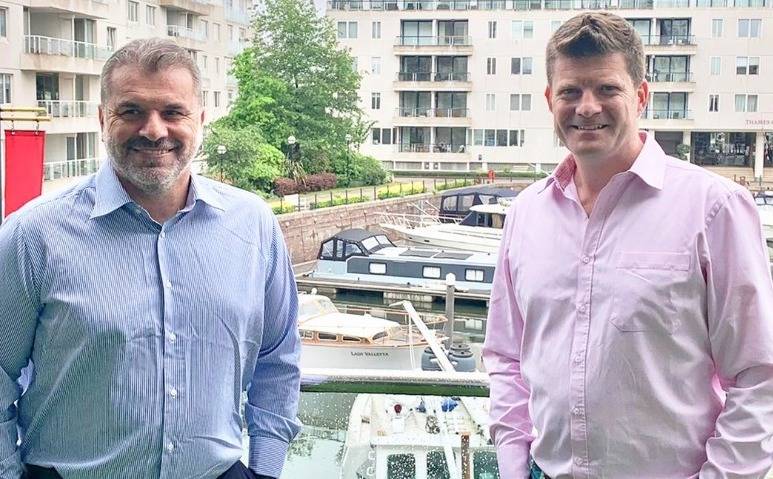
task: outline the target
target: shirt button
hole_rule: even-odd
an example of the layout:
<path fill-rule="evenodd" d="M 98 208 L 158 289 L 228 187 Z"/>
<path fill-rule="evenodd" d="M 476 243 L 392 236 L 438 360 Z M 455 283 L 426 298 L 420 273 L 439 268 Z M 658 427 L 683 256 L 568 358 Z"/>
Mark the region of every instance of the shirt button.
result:
<path fill-rule="evenodd" d="M 174 451 L 175 447 L 174 443 L 170 442 L 166 445 L 166 450 L 171 453 L 172 452 Z"/>
<path fill-rule="evenodd" d="M 577 308 L 580 313 L 584 313 L 586 311 L 586 307 L 585 304 L 579 304 Z"/>
<path fill-rule="evenodd" d="M 174 332 L 170 332 L 168 335 L 168 339 L 170 343 L 174 343 L 176 340 L 176 335 Z"/>
<path fill-rule="evenodd" d="M 168 287 L 168 289 L 172 287 L 172 285 L 171 281 L 167 280 L 164 284 L 167 289 Z"/>
<path fill-rule="evenodd" d="M 575 354 L 574 361 L 576 363 L 581 363 L 583 359 L 583 358 L 581 354 L 577 354 L 576 356 Z"/>
<path fill-rule="evenodd" d="M 590 257 L 588 256 L 583 256 L 582 258 L 582 262 L 586 264 L 590 262 Z"/>
<path fill-rule="evenodd" d="M 582 410 L 581 409 L 579 406 L 575 406 L 572 410 L 572 413 L 575 415 L 580 415 Z"/>
<path fill-rule="evenodd" d="M 584 462 L 582 458 L 578 457 L 575 457 L 574 462 L 577 466 L 579 466 L 583 465 Z"/>
<path fill-rule="evenodd" d="M 176 388 L 174 388 L 174 387 L 170 389 L 169 393 L 172 398 L 176 398 L 178 396 L 178 392 Z"/>
<path fill-rule="evenodd" d="M 162 231 L 160 232 L 160 236 L 162 239 L 165 238 L 165 233 L 166 232 Z"/>

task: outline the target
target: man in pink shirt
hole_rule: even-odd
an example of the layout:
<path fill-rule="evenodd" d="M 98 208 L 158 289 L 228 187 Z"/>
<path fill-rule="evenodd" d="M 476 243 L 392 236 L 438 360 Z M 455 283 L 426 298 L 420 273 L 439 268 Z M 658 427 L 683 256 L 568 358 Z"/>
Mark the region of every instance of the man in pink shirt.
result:
<path fill-rule="evenodd" d="M 665 155 L 652 136 L 638 131 L 637 121 L 649 101 L 641 40 L 626 20 L 608 13 L 584 13 L 569 20 L 556 31 L 547 47 L 548 86 L 545 93 L 558 135 L 571 153 L 550 176 L 521 192 L 508 214 L 490 302 L 484 358 L 491 381 L 491 431 L 496 443 L 502 479 L 534 477 L 627 479 L 763 478 L 773 462 L 773 294 L 768 257 L 756 208 L 746 189 L 694 165 Z"/>

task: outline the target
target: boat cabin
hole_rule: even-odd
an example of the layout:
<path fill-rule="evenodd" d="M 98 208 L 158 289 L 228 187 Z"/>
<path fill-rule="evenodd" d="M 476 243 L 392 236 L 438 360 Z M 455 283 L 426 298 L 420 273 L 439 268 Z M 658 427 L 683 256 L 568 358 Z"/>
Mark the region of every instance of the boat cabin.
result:
<path fill-rule="evenodd" d="M 376 234 L 365 229 L 355 228 L 342 231 L 322 243 L 318 255 L 318 259 L 322 260 L 343 261 L 353 256 L 366 256 L 383 248 L 396 246 L 383 234 Z"/>
<path fill-rule="evenodd" d="M 439 217 L 447 222 L 453 219 L 462 219 L 469 213 L 470 209 L 473 205 L 489 204 L 496 204 L 500 198 L 507 198 L 516 196 L 518 193 L 508 188 L 500 188 L 484 186 L 471 187 L 451 190 L 443 194 L 440 202 Z"/>

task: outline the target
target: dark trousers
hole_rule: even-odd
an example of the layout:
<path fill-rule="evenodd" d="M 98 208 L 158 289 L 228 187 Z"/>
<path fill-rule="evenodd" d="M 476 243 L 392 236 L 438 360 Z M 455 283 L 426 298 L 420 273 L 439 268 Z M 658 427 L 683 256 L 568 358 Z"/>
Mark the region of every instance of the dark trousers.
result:
<path fill-rule="evenodd" d="M 217 478 L 220 479 L 255 479 L 266 476 L 258 476 L 244 465 L 241 461 L 238 461 L 226 471 Z M 26 465 L 27 474 L 23 477 L 26 479 L 62 479 L 55 469 L 51 468 L 45 468 L 33 465 Z"/>

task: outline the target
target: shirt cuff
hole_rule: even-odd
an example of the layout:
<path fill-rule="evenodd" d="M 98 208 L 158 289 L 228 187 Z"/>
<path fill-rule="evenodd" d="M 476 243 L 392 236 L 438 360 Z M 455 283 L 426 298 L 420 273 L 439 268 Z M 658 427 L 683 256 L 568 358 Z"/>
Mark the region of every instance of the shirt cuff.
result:
<path fill-rule="evenodd" d="M 499 476 L 503 478 L 524 479 L 529 478 L 529 466 L 530 448 L 529 444 L 509 444 L 497 446 L 497 459 L 499 470 Z"/>
<path fill-rule="evenodd" d="M 280 477 L 284 464 L 289 445 L 289 443 L 273 438 L 258 436 L 250 436 L 249 449 L 249 468 L 258 474 L 276 478 Z"/>

